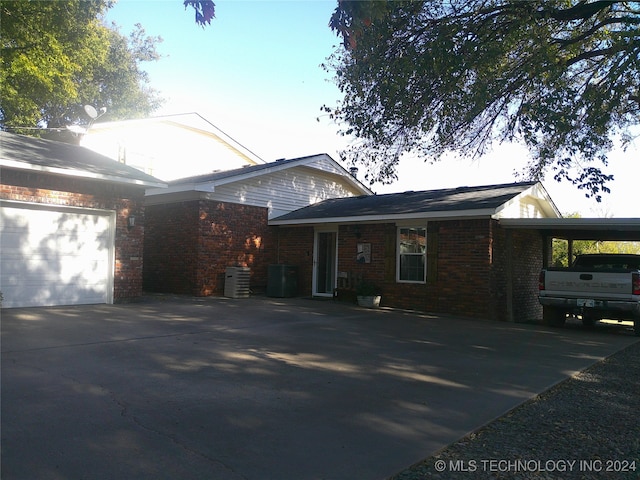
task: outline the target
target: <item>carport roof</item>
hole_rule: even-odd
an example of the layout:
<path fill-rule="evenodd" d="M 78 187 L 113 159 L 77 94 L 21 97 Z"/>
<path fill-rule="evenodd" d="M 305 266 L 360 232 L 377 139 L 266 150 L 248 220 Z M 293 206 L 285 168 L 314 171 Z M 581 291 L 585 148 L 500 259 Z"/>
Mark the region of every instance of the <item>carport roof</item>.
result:
<path fill-rule="evenodd" d="M 409 191 L 401 193 L 329 199 L 278 217 L 270 221 L 270 225 L 287 225 L 367 221 L 381 221 L 409 219 L 420 217 L 433 218 L 476 218 L 497 215 L 504 206 L 518 197 L 538 187 L 543 190 L 539 182 L 522 182 L 506 184 L 466 187 L 421 191 Z M 547 197 L 550 210 L 558 211 L 544 191 L 542 196 Z"/>
<path fill-rule="evenodd" d="M 640 241 L 640 218 L 505 218 L 500 220 L 501 226 L 511 229 L 523 229 L 540 231 L 544 236 L 576 240 L 599 240 Z"/>
<path fill-rule="evenodd" d="M 9 168 L 76 177 L 147 187 L 166 187 L 165 183 L 154 177 L 134 168 L 80 146 L 5 132 L 0 132 L 0 167 Z"/>

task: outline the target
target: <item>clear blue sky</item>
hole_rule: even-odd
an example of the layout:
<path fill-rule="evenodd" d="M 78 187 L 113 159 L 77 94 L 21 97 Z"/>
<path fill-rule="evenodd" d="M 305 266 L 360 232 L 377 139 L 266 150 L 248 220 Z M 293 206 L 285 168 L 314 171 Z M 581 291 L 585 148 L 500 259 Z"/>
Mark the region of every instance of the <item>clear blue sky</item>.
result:
<path fill-rule="evenodd" d="M 341 95 L 331 78 L 320 66 L 340 42 L 327 25 L 337 0 L 240 0 L 216 1 L 216 19 L 204 29 L 195 24 L 193 9 L 184 9 L 181 0 L 120 0 L 109 12 L 106 20 L 116 22 L 122 34 L 128 34 L 136 23 L 142 24 L 148 35 L 160 36 L 165 40 L 157 47 L 163 57 L 160 61 L 143 65 L 150 76 L 151 85 L 168 100 L 158 114 L 198 112 L 222 130 L 267 161 L 326 152 L 338 161 L 338 151 L 347 144 L 347 139 L 337 135 L 338 128 L 320 109 L 323 104 L 334 105 Z M 433 166 L 413 159 L 401 163 L 399 182 L 389 186 L 374 185 L 373 189 L 380 193 L 508 182 L 515 181 L 514 171 L 525 166 L 527 151 L 512 146 L 498 149 L 475 163 L 465 159 L 452 159 Z M 571 185 L 558 183 L 550 179 L 543 183 L 563 214 L 579 210 L 583 216 L 639 216 L 640 210 L 632 199 L 640 173 L 640 147 L 636 146 L 624 153 L 617 152 L 612 156 L 611 169 L 617 180 L 612 184 L 613 194 L 605 197 L 601 204 L 588 200 Z"/>

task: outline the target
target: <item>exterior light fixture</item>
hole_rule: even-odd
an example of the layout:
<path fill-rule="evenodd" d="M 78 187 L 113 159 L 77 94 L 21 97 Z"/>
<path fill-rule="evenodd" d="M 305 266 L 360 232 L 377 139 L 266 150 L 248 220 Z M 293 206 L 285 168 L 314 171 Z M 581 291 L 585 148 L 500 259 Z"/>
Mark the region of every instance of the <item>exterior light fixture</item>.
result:
<path fill-rule="evenodd" d="M 127 228 L 130 230 L 135 227 L 136 219 L 135 215 L 129 215 L 127 219 Z"/>

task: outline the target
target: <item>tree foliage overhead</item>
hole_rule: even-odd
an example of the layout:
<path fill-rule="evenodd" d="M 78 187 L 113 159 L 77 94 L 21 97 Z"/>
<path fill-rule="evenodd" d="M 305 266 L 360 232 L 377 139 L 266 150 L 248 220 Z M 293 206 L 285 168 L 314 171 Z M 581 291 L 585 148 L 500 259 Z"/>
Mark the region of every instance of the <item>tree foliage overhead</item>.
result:
<path fill-rule="evenodd" d="M 140 62 L 157 60 L 156 44 L 162 40 L 158 37 L 148 37 L 140 25 L 127 37 L 120 34 L 115 26 L 107 27 L 101 20 L 111 4 L 109 0 L 0 1 L 0 63 L 0 126 L 21 132 L 18 127 L 62 127 L 75 123 L 86 123 L 89 119 L 81 107 L 86 104 L 99 108 L 106 107 L 109 119 L 118 119 L 145 116 L 159 106 L 160 101 L 156 92 L 149 87 L 146 73 L 140 67 Z M 33 133 L 24 129 L 21 133 Z"/>
<path fill-rule="evenodd" d="M 211 0 L 184 0 L 183 5 L 184 3 L 185 8 L 192 7 L 195 12 L 195 19 L 196 23 L 203 27 L 210 25 L 211 21 L 215 18 L 215 3 Z"/>
<path fill-rule="evenodd" d="M 323 108 L 349 127 L 343 132 L 361 139 L 344 153 L 349 160 L 368 167 L 368 181 L 388 183 L 396 178 L 396 167 L 402 153 L 413 153 L 435 161 L 449 150 L 476 157 L 484 154 L 493 142 L 516 141 L 524 143 L 532 154 L 526 177 L 540 180 L 551 168 L 557 180 L 569 180 L 599 199 L 600 192 L 608 190 L 606 182 L 612 178 L 603 171 L 614 135 L 629 141 L 629 129 L 640 121 L 640 2 L 555 0 L 428 0 L 416 1 L 340 0 L 329 25 L 344 41 L 344 48 L 335 53 L 327 69 L 335 70 L 336 80 L 345 98 L 338 106 Z"/>

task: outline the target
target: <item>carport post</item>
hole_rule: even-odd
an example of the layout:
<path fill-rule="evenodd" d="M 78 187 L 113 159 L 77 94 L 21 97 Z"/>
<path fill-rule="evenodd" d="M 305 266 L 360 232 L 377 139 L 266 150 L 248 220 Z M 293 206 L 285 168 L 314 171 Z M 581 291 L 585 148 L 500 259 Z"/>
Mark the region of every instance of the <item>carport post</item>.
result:
<path fill-rule="evenodd" d="M 573 257 L 573 238 L 569 237 L 567 238 L 568 244 L 568 266 L 571 267 L 573 263 L 574 258 Z"/>

